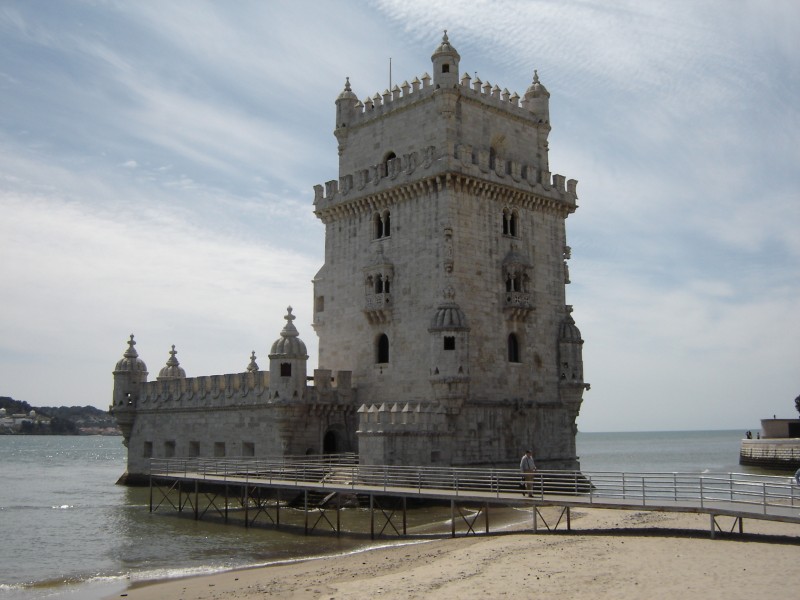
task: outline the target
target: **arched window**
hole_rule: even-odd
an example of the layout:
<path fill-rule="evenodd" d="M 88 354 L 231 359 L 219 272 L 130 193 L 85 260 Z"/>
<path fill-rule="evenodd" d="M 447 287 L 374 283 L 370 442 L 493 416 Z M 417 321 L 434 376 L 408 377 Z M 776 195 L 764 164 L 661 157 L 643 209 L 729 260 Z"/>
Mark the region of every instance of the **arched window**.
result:
<path fill-rule="evenodd" d="M 391 222 L 390 217 L 390 211 L 385 211 L 383 215 L 383 236 L 388 238 L 391 234 L 391 230 L 390 225 Z"/>
<path fill-rule="evenodd" d="M 375 279 L 375 293 L 383 293 L 384 289 L 383 284 L 383 279 L 381 275 L 378 275 Z"/>
<path fill-rule="evenodd" d="M 376 362 L 380 364 L 389 363 L 389 340 L 387 334 L 382 334 L 377 338 L 376 349 L 377 358 Z"/>
<path fill-rule="evenodd" d="M 503 235 L 509 235 L 507 236 L 517 237 L 518 233 L 518 222 L 519 218 L 517 212 L 507 208 L 503 210 L 503 220 L 502 229 Z"/>
<path fill-rule="evenodd" d="M 496 150 L 492 147 L 490 147 L 489 154 L 489 166 L 490 170 L 494 170 L 495 169 L 496 159 Z"/>
<path fill-rule="evenodd" d="M 379 239 L 390 236 L 391 227 L 390 226 L 390 211 L 387 210 L 380 214 L 375 214 L 373 219 L 374 239 Z"/>
<path fill-rule="evenodd" d="M 518 363 L 520 362 L 519 343 L 517 336 L 512 332 L 508 337 L 508 362 Z"/>
<path fill-rule="evenodd" d="M 291 367 L 292 367 L 291 363 L 281 363 L 280 366 L 280 376 L 283 377 L 290 377 L 292 371 Z"/>

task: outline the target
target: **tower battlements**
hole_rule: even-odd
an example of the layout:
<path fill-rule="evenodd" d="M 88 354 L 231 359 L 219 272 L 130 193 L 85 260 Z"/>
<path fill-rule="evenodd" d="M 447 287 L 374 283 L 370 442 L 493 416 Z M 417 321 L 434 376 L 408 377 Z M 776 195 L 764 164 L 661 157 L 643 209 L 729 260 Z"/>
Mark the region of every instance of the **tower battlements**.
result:
<path fill-rule="evenodd" d="M 447 433 L 447 426 L 444 408 L 438 404 L 426 402 L 403 403 L 405 404 L 396 403 L 389 405 L 385 403 L 379 405 L 373 404 L 368 406 L 364 404 L 358 409 L 359 423 L 358 433 L 381 432 L 403 432 L 421 435 L 426 435 L 432 432 Z"/>
<path fill-rule="evenodd" d="M 251 404 L 273 404 L 297 401 L 297 397 L 284 397 L 276 390 L 270 388 L 270 373 L 266 371 L 249 372 L 152 381 L 140 383 L 138 395 L 118 398 L 112 409 L 128 407 L 138 410 L 159 409 L 221 408 Z M 349 372 L 337 372 L 332 379 L 330 370 L 315 370 L 313 384 L 306 387 L 303 400 L 312 403 L 336 401 L 340 393 L 348 398 L 352 391 Z"/>
<path fill-rule="evenodd" d="M 372 97 L 368 96 L 362 101 L 356 99 L 348 113 L 349 119 L 336 125 L 353 128 L 369 123 L 396 111 L 403 110 L 416 103 L 432 98 L 436 92 L 447 93 L 456 92 L 465 98 L 531 123 L 549 126 L 549 116 L 536 110 L 532 110 L 533 106 L 517 93 L 481 80 L 477 75 L 474 79 L 467 73 L 463 74 L 459 83 L 453 88 L 438 88 L 432 84 L 432 77 L 426 72 L 420 77 L 415 77 L 410 83 L 406 80 L 400 85 L 395 84 L 391 90 L 386 89 L 381 93 L 375 93 Z M 344 91 L 351 91 L 348 77 Z"/>
<path fill-rule="evenodd" d="M 510 186 L 515 191 L 538 197 L 540 201 L 558 204 L 571 213 L 577 208 L 577 180 L 537 168 L 532 164 L 493 156 L 491 147 L 462 144 L 452 144 L 445 148 L 427 147 L 421 151 L 414 151 L 342 176 L 338 179 L 314 186 L 314 201 L 315 213 L 324 220 L 325 213 L 335 206 L 374 196 L 376 205 L 388 199 L 387 191 L 398 192 L 400 196 L 408 196 L 408 192 L 397 186 L 408 183 L 425 186 L 425 181 L 446 173 L 452 173 L 487 180 L 499 186 Z"/>

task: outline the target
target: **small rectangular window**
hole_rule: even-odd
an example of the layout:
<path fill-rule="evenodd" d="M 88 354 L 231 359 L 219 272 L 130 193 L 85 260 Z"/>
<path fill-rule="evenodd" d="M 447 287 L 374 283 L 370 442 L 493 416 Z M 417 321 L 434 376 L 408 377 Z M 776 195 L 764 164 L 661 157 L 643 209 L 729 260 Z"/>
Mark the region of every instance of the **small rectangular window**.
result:
<path fill-rule="evenodd" d="M 214 457 L 225 457 L 226 453 L 225 442 L 214 442 Z"/>
<path fill-rule="evenodd" d="M 197 441 L 189 441 L 188 455 L 191 457 L 200 457 L 200 443 Z"/>
<path fill-rule="evenodd" d="M 315 308 L 316 312 L 323 312 L 324 310 L 324 296 L 317 296 L 316 299 L 315 304 Z"/>
<path fill-rule="evenodd" d="M 164 441 L 164 456 L 167 458 L 171 458 L 175 456 L 176 445 L 174 440 Z"/>
<path fill-rule="evenodd" d="M 253 442 L 242 442 L 242 456 L 247 457 L 255 457 L 255 446 Z"/>
<path fill-rule="evenodd" d="M 291 363 L 281 363 L 280 368 L 280 376 L 283 377 L 290 377 L 292 373 L 292 367 Z"/>
<path fill-rule="evenodd" d="M 444 339 L 444 350 L 455 350 L 455 337 L 451 336 L 446 336 L 442 339 Z"/>
<path fill-rule="evenodd" d="M 151 458 L 153 455 L 153 443 L 150 441 L 146 441 L 144 442 L 143 451 L 143 457 L 146 458 Z"/>
<path fill-rule="evenodd" d="M 442 73 L 449 73 L 449 69 L 450 65 L 446 63 L 442 65 Z"/>

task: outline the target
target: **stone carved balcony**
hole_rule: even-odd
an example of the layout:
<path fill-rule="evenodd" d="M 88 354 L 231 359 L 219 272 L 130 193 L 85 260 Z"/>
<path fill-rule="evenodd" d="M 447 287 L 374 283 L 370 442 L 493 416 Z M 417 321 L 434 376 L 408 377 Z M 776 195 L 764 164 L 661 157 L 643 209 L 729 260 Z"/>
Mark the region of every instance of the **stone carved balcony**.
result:
<path fill-rule="evenodd" d="M 367 293 L 365 300 L 364 312 L 371 324 L 387 323 L 391 317 L 391 293 Z"/>
<path fill-rule="evenodd" d="M 504 292 L 504 312 L 508 320 L 513 321 L 525 321 L 528 315 L 533 309 L 533 294 L 529 292 L 511 291 Z"/>

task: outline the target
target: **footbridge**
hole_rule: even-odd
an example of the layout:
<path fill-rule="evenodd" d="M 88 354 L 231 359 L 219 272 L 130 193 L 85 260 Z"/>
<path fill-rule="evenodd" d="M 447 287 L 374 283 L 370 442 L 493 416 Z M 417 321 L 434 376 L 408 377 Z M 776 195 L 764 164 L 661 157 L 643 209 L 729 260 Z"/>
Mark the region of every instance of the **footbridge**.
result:
<path fill-rule="evenodd" d="M 378 535 L 407 535 L 406 519 L 408 502 L 450 503 L 452 536 L 490 531 L 489 508 L 503 506 L 530 509 L 534 531 L 571 527 L 570 510 L 592 508 L 708 514 L 711 538 L 721 529 L 718 517 L 733 517 L 733 526 L 742 534 L 744 519 L 758 519 L 800 524 L 800 488 L 791 477 L 767 476 L 736 473 L 644 473 L 569 471 L 537 471 L 527 482 L 513 469 L 359 465 L 355 456 L 337 455 L 270 459 L 152 459 L 150 477 L 150 512 L 169 507 L 180 512 L 192 511 L 196 520 L 210 513 L 228 522 L 234 511 L 242 525 L 267 524 L 281 527 L 281 511 L 291 507 L 302 508 L 304 534 L 321 527 L 340 534 L 342 507 L 357 498 L 362 506 L 369 504 L 369 537 Z M 549 523 L 542 515 L 541 507 L 557 507 L 556 517 L 549 516 Z"/>

